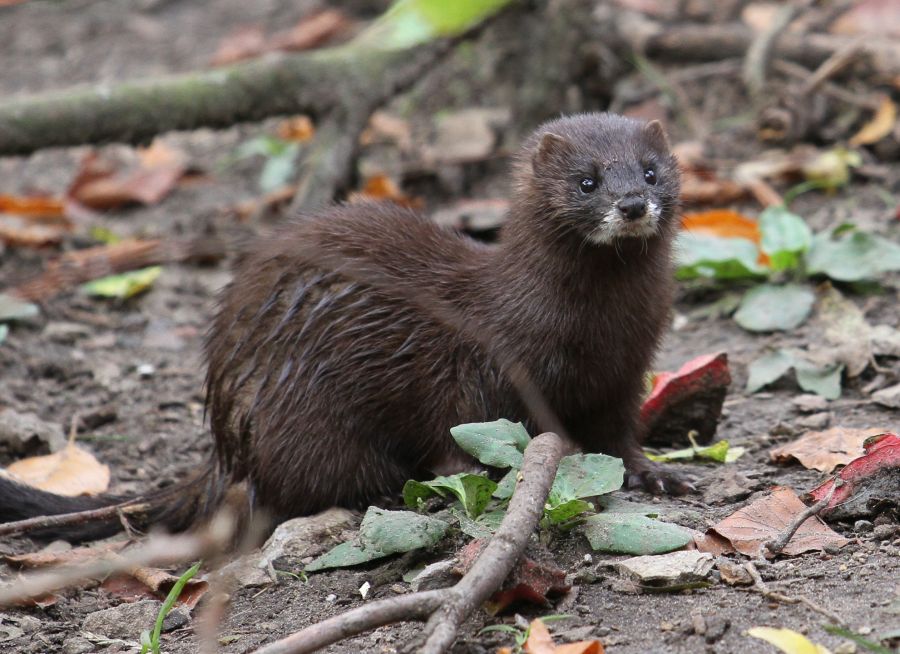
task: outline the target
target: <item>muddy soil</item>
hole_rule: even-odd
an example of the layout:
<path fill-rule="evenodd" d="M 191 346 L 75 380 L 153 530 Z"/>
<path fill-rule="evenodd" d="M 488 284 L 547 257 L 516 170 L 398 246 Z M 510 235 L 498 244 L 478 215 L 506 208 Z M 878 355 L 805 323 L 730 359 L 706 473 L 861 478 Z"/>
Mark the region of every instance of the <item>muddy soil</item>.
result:
<path fill-rule="evenodd" d="M 112 491 L 127 493 L 167 484 L 203 463 L 211 444 L 203 414 L 202 336 L 215 304 L 215 292 L 229 280 L 228 261 L 212 267 L 168 265 L 150 293 L 126 302 L 109 302 L 67 292 L 43 305 L 41 317 L 16 325 L 0 348 L 0 405 L 66 425 L 76 416 L 99 423 L 79 437 L 112 471 Z M 0 11 L 0 96 L 55 89 L 77 82 L 111 82 L 206 66 L 221 37 L 246 24 L 261 23 L 271 30 L 288 26 L 321 2 L 143 0 L 129 4 L 74 0 L 65 3 L 37 2 Z M 720 583 L 674 594 L 644 595 L 621 592 L 605 565 L 618 558 L 593 554 L 581 534 L 556 536 L 550 545 L 561 567 L 579 578 L 572 592 L 548 608 L 519 608 L 526 618 L 558 612 L 573 616 L 553 627 L 563 640 L 599 637 L 611 654 L 722 652 L 752 653 L 772 650 L 744 633 L 760 624 L 797 629 L 836 651 L 853 652 L 821 627 L 829 621 L 803 604 L 774 603 L 759 594 Z M 812 326 L 775 336 L 751 335 L 726 317 L 703 315 L 705 308 L 734 289 L 684 286 L 676 308 L 678 317 L 658 359 L 658 369 L 673 369 L 700 353 L 726 350 L 734 377 L 718 434 L 749 452 L 730 466 L 686 465 L 700 492 L 683 499 L 653 498 L 637 491 L 620 491 L 628 500 L 656 502 L 686 525 L 700 530 L 736 510 L 754 493 L 782 484 L 803 491 L 819 483 L 820 475 L 797 466 L 775 466 L 769 460 L 769 448 L 802 431 L 802 414 L 792 402 L 799 392 L 790 382 L 750 397 L 744 391 L 747 364 L 772 345 L 801 345 L 821 338 Z M 121 236 L 243 234 L 267 231 L 272 219 L 238 221 L 231 207 L 258 197 L 259 160 L 225 165 L 239 142 L 271 129 L 270 123 L 166 135 L 164 141 L 189 153 L 192 165 L 207 173 L 201 181 L 181 186 L 160 205 L 109 212 L 94 221 Z M 833 526 L 851 542 L 837 553 L 810 553 L 759 566 L 772 589 L 808 598 L 841 617 L 857 633 L 880 633 L 900 628 L 900 534 L 876 540 L 869 524 Z M 278 585 L 236 591 L 219 631 L 222 652 L 241 653 L 363 602 L 358 590 L 367 581 L 373 585 L 366 601 L 407 591 L 398 566 L 388 565 L 311 575 L 307 583 L 286 575 Z M 4 652 L 127 651 L 123 644 L 85 646 L 78 638 L 86 615 L 121 603 L 98 587 L 65 592 L 49 607 L 8 610 L 0 615 L 8 625 L 28 615 L 23 635 L 0 644 Z M 808 194 L 793 207 L 817 230 L 851 219 L 897 238 L 898 225 L 887 226 L 900 197 L 900 170 L 893 164 L 881 185 L 854 183 L 835 195 Z M 29 157 L 0 159 L 0 193 L 64 192 L 85 148 L 46 150 Z M 828 424 L 898 430 L 898 413 L 871 403 L 862 389 L 876 376 L 872 370 L 848 384 L 841 399 L 828 403 Z M 505 158 L 444 170 L 463 197 L 505 193 Z M 420 630 L 415 624 L 387 627 L 330 648 L 331 652 L 395 652 Z M 477 635 L 483 626 L 513 619 L 479 614 L 467 623 L 453 650 L 456 654 L 488 652 L 512 643 L 508 635 Z M 0 281 L 6 286 L 37 272 L 55 252 L 7 248 L 0 258 Z M 894 277 L 876 294 L 853 296 L 873 323 L 899 324 L 898 280 Z M 176 654 L 199 651 L 192 623 L 164 634 L 163 651 Z M 440 182 L 417 186 L 429 212 L 457 201 Z M 415 125 L 431 125 L 433 115 L 416 111 L 416 94 L 396 102 Z M 716 488 L 739 476 L 746 492 L 727 500 L 717 499 Z M 344 6 L 365 20 L 384 3 L 355 1 Z M 2 542 L 3 552 L 34 550 L 41 545 L 20 539 Z M 701 613 L 712 626 L 705 636 L 696 633 L 691 618 Z M 894 359 L 880 375 L 897 378 L 900 366 Z M 300 561 L 281 560 L 278 568 L 299 572 Z M 507 129 L 511 136 L 529 128 L 515 123 L 515 115 Z M 762 149 L 743 140 L 733 152 Z M 86 245 L 81 235 L 64 243 L 66 248 Z M 453 542 L 432 556 L 435 560 L 450 554 Z M 128 153 L 124 146 L 107 146 L 110 155 Z M 491 105 L 490 93 L 467 103 Z M 734 137 L 753 141 L 749 132 Z"/>

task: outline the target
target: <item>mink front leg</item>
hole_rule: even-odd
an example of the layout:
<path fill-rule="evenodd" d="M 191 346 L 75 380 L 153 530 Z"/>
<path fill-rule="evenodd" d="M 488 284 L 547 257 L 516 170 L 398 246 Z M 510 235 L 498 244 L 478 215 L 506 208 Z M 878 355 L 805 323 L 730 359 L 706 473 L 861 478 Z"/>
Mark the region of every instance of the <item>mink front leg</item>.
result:
<path fill-rule="evenodd" d="M 594 419 L 586 422 L 590 431 L 585 434 L 588 438 L 577 438 L 587 451 L 598 451 L 622 459 L 626 469 L 625 485 L 629 488 L 641 487 L 654 494 L 682 495 L 695 490 L 692 484 L 668 468 L 650 460 L 645 455 L 637 435 L 638 410 L 620 406 L 619 408 L 609 407 L 601 414 L 595 414 Z"/>

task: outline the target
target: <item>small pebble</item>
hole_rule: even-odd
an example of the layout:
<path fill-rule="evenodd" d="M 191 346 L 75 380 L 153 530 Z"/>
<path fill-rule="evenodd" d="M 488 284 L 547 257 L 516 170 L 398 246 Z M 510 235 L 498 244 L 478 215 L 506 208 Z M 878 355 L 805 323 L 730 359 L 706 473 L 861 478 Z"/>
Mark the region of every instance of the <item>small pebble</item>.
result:
<path fill-rule="evenodd" d="M 332 593 L 326 596 L 325 601 L 331 603 L 335 602 L 337 599 L 337 595 Z"/>
<path fill-rule="evenodd" d="M 874 527 L 873 532 L 874 537 L 879 540 L 887 540 L 893 537 L 897 530 L 896 525 L 888 524 L 882 524 Z"/>
<path fill-rule="evenodd" d="M 136 371 L 139 377 L 146 379 L 152 377 L 156 370 L 154 365 L 148 363 L 144 363 L 140 364 L 136 367 Z"/>
<path fill-rule="evenodd" d="M 874 526 L 871 521 L 860 519 L 862 520 L 857 520 L 854 524 L 854 531 L 858 533 L 866 533 L 872 531 Z"/>

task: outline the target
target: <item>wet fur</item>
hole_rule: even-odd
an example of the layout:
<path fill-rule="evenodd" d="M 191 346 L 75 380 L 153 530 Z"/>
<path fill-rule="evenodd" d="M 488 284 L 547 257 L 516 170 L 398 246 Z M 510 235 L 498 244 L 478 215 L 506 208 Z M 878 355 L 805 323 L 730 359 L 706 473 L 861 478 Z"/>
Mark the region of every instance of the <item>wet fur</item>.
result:
<path fill-rule="evenodd" d="M 407 479 L 464 468 L 469 463 L 448 432 L 456 424 L 505 418 L 524 421 L 532 432 L 561 425 L 582 448 L 623 457 L 634 475 L 652 470 L 637 446 L 637 419 L 645 375 L 668 320 L 673 282 L 669 260 L 679 188 L 677 168 L 661 129 L 609 114 L 584 114 L 546 123 L 526 142 L 515 164 L 511 213 L 497 245 L 488 246 L 441 228 L 413 211 L 385 203 L 343 205 L 297 219 L 271 237 L 258 240 L 241 259 L 207 335 L 207 409 L 215 442 L 215 459 L 204 483 L 189 485 L 184 502 L 209 508 L 225 486 L 246 483 L 251 504 L 281 518 L 312 513 L 334 505 L 361 507 L 397 493 Z M 597 244 L 589 238 L 618 196 L 640 193 L 660 209 L 650 235 Z M 535 413 L 523 402 L 509 372 L 520 365 L 560 422 Z M 588 198 L 578 192 L 578 178 L 596 173 L 601 187 Z M 643 179 L 644 167 L 653 164 L 660 182 L 651 188 Z M 182 511 L 178 519 L 155 516 L 175 528 L 186 527 Z"/>

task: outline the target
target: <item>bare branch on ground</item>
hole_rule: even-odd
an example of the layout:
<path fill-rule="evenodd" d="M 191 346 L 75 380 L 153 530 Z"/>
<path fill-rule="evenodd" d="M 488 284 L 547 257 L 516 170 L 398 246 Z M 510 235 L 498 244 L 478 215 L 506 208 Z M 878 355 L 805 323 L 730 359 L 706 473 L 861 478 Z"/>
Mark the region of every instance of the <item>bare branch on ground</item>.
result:
<path fill-rule="evenodd" d="M 420 592 L 371 603 L 294 633 L 287 637 L 256 650 L 255 654 L 298 654 L 307 653 L 379 626 L 401 621 L 428 619 L 421 638 L 425 643 L 417 650 L 423 654 L 436 654 L 447 650 L 456 637 L 459 626 L 494 592 L 498 589 L 522 554 L 539 520 L 564 450 L 564 442 L 556 434 L 548 432 L 535 437 L 526 449 L 519 480 L 504 520 L 469 572 L 452 588 Z"/>

